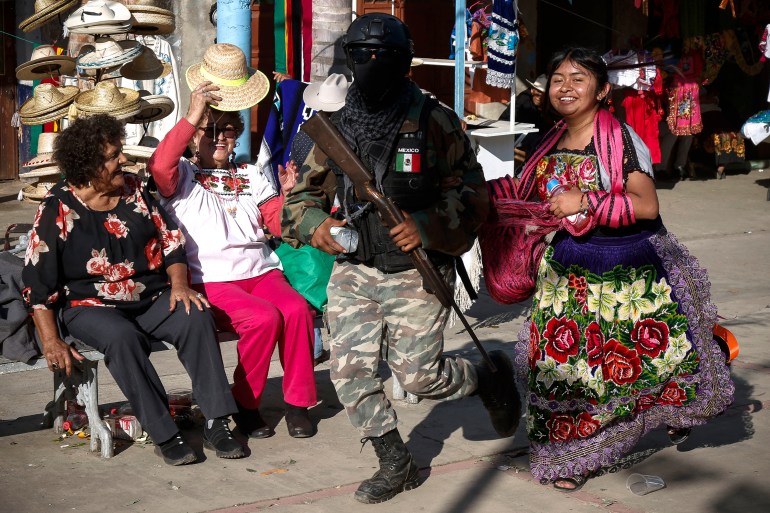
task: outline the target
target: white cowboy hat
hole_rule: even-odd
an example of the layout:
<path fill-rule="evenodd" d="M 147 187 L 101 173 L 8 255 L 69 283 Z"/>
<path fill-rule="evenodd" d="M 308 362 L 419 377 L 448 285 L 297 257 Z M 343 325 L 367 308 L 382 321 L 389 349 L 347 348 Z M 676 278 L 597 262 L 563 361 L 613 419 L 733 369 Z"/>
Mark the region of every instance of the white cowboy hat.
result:
<path fill-rule="evenodd" d="M 64 25 L 70 32 L 78 33 L 78 29 L 94 26 L 125 25 L 131 18 L 131 13 L 125 5 L 119 2 L 104 0 L 90 0 L 75 11 L 65 20 Z"/>
<path fill-rule="evenodd" d="M 38 140 L 37 155 L 26 162 L 21 164 L 21 167 L 28 168 L 39 168 L 43 166 L 47 166 L 52 163 L 53 159 L 54 143 L 59 134 L 56 132 L 44 132 L 39 135 Z"/>
<path fill-rule="evenodd" d="M 56 76 L 71 74 L 75 68 L 75 58 L 64 55 L 58 55 L 56 48 L 52 45 L 40 45 L 33 50 L 31 55 L 30 60 L 18 66 L 15 71 L 17 80 L 39 80 Z"/>
<path fill-rule="evenodd" d="M 547 83 L 547 79 L 546 75 L 542 74 L 536 78 L 534 82 L 527 79 L 524 80 L 530 88 L 533 88 L 545 94 L 545 90 Z"/>
<path fill-rule="evenodd" d="M 144 136 L 138 143 L 137 145 L 124 145 L 122 151 L 128 157 L 134 157 L 130 160 L 140 161 L 149 160 L 154 152 L 159 143 L 158 139 L 151 136 Z"/>
<path fill-rule="evenodd" d="M 36 0 L 34 4 L 34 14 L 24 20 L 19 24 L 19 28 L 24 32 L 29 32 L 37 28 L 54 19 L 60 13 L 76 6 L 80 0 Z"/>
<path fill-rule="evenodd" d="M 338 110 L 344 106 L 349 84 L 346 77 L 342 74 L 331 74 L 322 82 L 313 82 L 306 87 L 303 93 L 303 99 L 305 104 L 317 111 L 334 112 Z"/>
<path fill-rule="evenodd" d="M 210 81 L 221 88 L 214 93 L 223 98 L 216 107 L 212 104 L 212 108 L 223 111 L 237 111 L 249 108 L 255 105 L 267 95 L 269 88 L 269 83 L 267 78 L 262 72 L 246 66 L 246 58 L 242 50 L 237 46 L 226 43 L 210 45 L 204 54 L 203 62 L 194 64 L 187 69 L 186 76 L 188 85 L 192 91 L 202 82 Z"/>
<path fill-rule="evenodd" d="M 56 182 L 62 177 L 58 165 L 52 165 L 36 168 L 29 171 L 19 173 L 19 179 L 32 182 L 32 179 L 36 179 L 36 181 L 49 182 Z M 46 180 L 39 180 L 43 177 L 51 177 Z"/>
<path fill-rule="evenodd" d="M 141 53 L 143 46 L 138 41 L 126 40 L 118 42 L 113 39 L 108 37 L 103 38 L 99 38 L 93 43 L 94 50 L 86 53 L 81 53 L 77 59 L 77 67 L 84 70 L 107 68 L 122 65 L 129 62 L 135 58 Z"/>
<path fill-rule="evenodd" d="M 127 123 L 141 124 L 148 123 L 162 119 L 171 114 L 174 110 L 175 106 L 173 101 L 170 97 L 163 95 L 151 95 L 148 91 L 140 90 L 140 112 L 133 116 L 126 119 Z"/>

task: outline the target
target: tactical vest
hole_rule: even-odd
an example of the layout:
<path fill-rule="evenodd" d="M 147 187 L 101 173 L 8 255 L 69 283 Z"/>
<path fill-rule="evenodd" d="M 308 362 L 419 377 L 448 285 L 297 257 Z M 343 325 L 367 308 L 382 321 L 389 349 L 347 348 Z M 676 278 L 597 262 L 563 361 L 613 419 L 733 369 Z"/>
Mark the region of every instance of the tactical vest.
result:
<path fill-rule="evenodd" d="M 382 181 L 382 192 L 402 210 L 410 213 L 426 209 L 441 200 L 440 178 L 438 169 L 428 165 L 427 152 L 427 126 L 430 113 L 439 103 L 426 95 L 421 107 L 417 132 L 400 132 L 387 170 Z M 364 213 L 348 224 L 359 233 L 359 241 L 357 251 L 343 257 L 374 267 L 385 273 L 399 272 L 414 268 L 410 256 L 395 245 L 389 235 L 389 230 L 380 219 L 372 204 Z M 345 194 L 344 174 L 333 162 L 331 167 L 337 178 L 337 198 L 346 203 L 348 211 L 354 211 L 363 204 L 357 197 L 353 187 Z M 434 265 L 448 264 L 453 258 L 449 255 L 434 251 L 426 251 Z M 363 163 L 372 169 L 365 156 L 361 156 Z"/>

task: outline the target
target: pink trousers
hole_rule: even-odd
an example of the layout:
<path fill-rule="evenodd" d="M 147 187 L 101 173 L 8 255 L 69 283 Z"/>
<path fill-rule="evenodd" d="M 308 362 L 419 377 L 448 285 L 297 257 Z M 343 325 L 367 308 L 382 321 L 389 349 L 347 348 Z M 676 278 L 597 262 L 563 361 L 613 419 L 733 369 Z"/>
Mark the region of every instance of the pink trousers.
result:
<path fill-rule="evenodd" d="M 235 331 L 239 337 L 237 344 L 239 360 L 234 372 L 232 392 L 237 402 L 244 408 L 257 409 L 267 378 L 272 354 L 277 343 L 281 363 L 284 370 L 283 383 L 284 402 L 294 406 L 308 407 L 316 405 L 316 392 L 313 365 L 313 312 L 305 299 L 291 287 L 280 270 L 273 270 L 263 275 L 245 280 L 197 284 L 192 287 L 208 296 L 218 327 L 221 331 Z"/>

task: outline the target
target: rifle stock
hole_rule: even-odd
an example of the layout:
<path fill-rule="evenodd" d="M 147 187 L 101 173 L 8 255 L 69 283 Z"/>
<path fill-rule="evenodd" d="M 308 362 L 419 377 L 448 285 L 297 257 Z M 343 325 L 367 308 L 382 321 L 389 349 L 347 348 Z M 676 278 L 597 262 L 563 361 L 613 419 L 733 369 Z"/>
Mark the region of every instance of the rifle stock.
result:
<path fill-rule="evenodd" d="M 383 195 L 376 189 L 373 176 L 324 112 L 318 112 L 300 127 L 313 139 L 316 144 L 351 180 L 359 199 L 371 202 L 376 207 L 381 219 L 388 228 L 393 228 L 404 221 L 403 213 L 393 201 Z M 419 247 L 409 253 L 415 267 L 423 278 L 426 290 L 434 294 L 444 307 L 453 308 L 493 373 L 496 368 L 454 300 L 454 294 L 433 264 L 424 249 Z"/>

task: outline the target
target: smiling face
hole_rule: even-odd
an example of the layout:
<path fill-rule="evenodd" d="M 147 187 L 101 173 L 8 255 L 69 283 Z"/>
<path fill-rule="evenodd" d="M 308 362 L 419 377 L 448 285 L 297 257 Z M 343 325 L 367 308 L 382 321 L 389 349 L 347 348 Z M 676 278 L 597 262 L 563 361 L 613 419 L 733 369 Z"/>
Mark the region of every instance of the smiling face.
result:
<path fill-rule="evenodd" d="M 550 103 L 556 111 L 568 121 L 578 121 L 595 112 L 601 101 L 609 92 L 609 83 L 599 88 L 596 77 L 590 71 L 567 58 L 557 67 L 550 78 L 548 94 Z"/>
<path fill-rule="evenodd" d="M 227 168 L 230 157 L 234 150 L 238 131 L 238 127 L 242 125 L 237 112 L 221 112 L 210 110 L 207 116 L 205 116 L 199 125 L 195 135 L 193 141 L 198 150 L 200 157 L 199 165 L 204 168 L 217 168 L 222 169 Z"/>
<path fill-rule="evenodd" d="M 124 186 L 124 174 L 123 165 L 128 161 L 122 150 L 123 144 L 118 141 L 114 143 L 105 143 L 102 153 L 104 160 L 97 179 L 92 181 L 93 188 L 100 192 L 109 192 L 117 190 Z"/>

